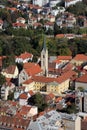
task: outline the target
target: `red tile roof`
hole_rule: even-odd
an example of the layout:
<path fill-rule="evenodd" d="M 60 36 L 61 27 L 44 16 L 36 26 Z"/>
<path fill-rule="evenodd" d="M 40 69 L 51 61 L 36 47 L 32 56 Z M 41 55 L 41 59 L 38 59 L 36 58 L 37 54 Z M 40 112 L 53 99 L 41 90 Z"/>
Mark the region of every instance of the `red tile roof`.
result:
<path fill-rule="evenodd" d="M 87 61 L 87 56 L 83 54 L 78 54 L 72 59 L 76 60 L 81 61 Z"/>
<path fill-rule="evenodd" d="M 19 118 L 15 116 L 14 117 L 8 116 L 0 116 L 0 122 L 2 122 L 2 124 L 0 124 L 1 127 L 2 125 L 5 129 L 10 128 L 13 130 L 21 130 L 27 129 L 28 126 L 30 122 L 30 120 L 26 119 Z M 19 129 L 15 129 L 18 127 Z M 9 125 L 8 126 L 8 124 L 9 124 Z M 13 125 L 13 126 L 12 127 L 12 125 Z M 22 129 L 20 129 L 20 128 L 21 128 Z"/>
<path fill-rule="evenodd" d="M 35 82 L 50 83 L 53 82 L 61 83 L 67 80 L 68 79 L 69 79 L 76 75 L 76 72 L 75 72 L 71 70 L 69 71 L 64 73 L 60 76 L 57 78 L 53 78 L 40 76 L 34 76 L 33 79 Z"/>
<path fill-rule="evenodd" d="M 72 56 L 58 56 L 58 60 L 71 60 L 72 58 Z"/>
<path fill-rule="evenodd" d="M 77 82 L 87 83 L 87 74 L 84 75 L 76 79 L 76 83 Z"/>
<path fill-rule="evenodd" d="M 64 38 L 66 36 L 63 34 L 58 34 L 57 33 L 56 38 Z"/>
<path fill-rule="evenodd" d="M 6 68 L 3 72 L 6 72 L 8 74 L 14 74 L 16 67 L 15 65 L 10 65 L 10 66 Z"/>
<path fill-rule="evenodd" d="M 57 59 L 53 61 L 54 63 L 59 64 L 61 63 L 61 61 Z"/>
<path fill-rule="evenodd" d="M 27 92 L 32 96 L 34 95 L 34 93 L 31 89 L 30 91 Z"/>
<path fill-rule="evenodd" d="M 21 23 L 13 23 L 13 27 L 26 27 L 28 25 Z"/>
<path fill-rule="evenodd" d="M 19 56 L 17 57 L 20 58 L 24 59 L 31 58 L 32 58 L 33 55 L 31 53 L 25 52 L 23 53 Z"/>
<path fill-rule="evenodd" d="M 26 93 L 22 93 L 19 97 L 21 99 L 27 99 L 28 97 Z"/>
<path fill-rule="evenodd" d="M 35 63 L 29 63 L 31 62 L 24 64 L 24 68 L 27 73 L 29 76 L 33 76 L 37 74 L 42 72 L 42 71 L 39 65 Z"/>

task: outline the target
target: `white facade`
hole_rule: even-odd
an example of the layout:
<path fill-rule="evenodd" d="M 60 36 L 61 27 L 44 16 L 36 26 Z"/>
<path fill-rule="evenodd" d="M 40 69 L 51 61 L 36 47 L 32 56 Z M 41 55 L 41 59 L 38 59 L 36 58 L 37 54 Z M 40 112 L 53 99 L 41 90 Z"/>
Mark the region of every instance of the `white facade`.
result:
<path fill-rule="evenodd" d="M 65 1 L 65 7 L 70 7 L 68 6 L 74 5 L 78 2 L 83 1 L 81 0 L 68 0 L 70 1 L 66 0 Z"/>
<path fill-rule="evenodd" d="M 80 117 L 73 114 L 60 113 L 61 116 L 64 123 L 64 130 L 81 130 L 81 118 Z"/>
<path fill-rule="evenodd" d="M 34 84 L 36 83 L 32 82 L 28 84 L 24 83 L 21 85 L 25 87 L 25 92 L 27 92 L 31 90 L 35 90 Z"/>
<path fill-rule="evenodd" d="M 23 105 L 27 105 L 27 99 L 19 99 L 19 104 L 23 106 Z"/>
<path fill-rule="evenodd" d="M 28 61 L 32 61 L 33 57 L 33 54 L 32 57 L 27 58 L 23 59 L 24 58 L 17 57 L 15 60 L 16 63 L 27 63 Z"/>
<path fill-rule="evenodd" d="M 50 7 L 55 7 L 56 5 L 57 4 L 61 2 L 63 0 L 50 0 Z"/>
<path fill-rule="evenodd" d="M 77 82 L 76 80 L 75 85 L 75 90 L 76 90 L 80 87 L 84 89 L 85 90 L 87 90 L 87 83 Z"/>
<path fill-rule="evenodd" d="M 84 93 L 84 111 L 87 112 L 87 93 Z"/>
<path fill-rule="evenodd" d="M 33 4 L 35 5 L 42 6 L 40 7 L 47 5 L 49 2 L 49 0 L 33 0 Z"/>
<path fill-rule="evenodd" d="M 2 86 L 1 89 L 1 97 L 3 100 L 7 100 L 8 98 L 9 92 L 13 92 L 13 91 L 15 87 L 15 85 L 13 83 L 11 86 L 7 85 L 8 86 L 4 85 Z"/>

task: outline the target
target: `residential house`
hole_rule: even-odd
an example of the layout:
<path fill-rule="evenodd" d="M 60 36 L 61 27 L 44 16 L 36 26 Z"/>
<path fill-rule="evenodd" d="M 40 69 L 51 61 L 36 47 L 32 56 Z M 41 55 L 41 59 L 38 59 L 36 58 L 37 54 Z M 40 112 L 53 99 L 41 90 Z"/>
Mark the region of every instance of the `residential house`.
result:
<path fill-rule="evenodd" d="M 55 22 L 55 16 L 51 15 L 47 15 L 46 17 L 46 21 L 47 20 L 50 22 Z"/>
<path fill-rule="evenodd" d="M 56 5 L 62 1 L 63 0 L 50 0 L 49 6 L 51 7 L 51 8 L 56 6 Z"/>
<path fill-rule="evenodd" d="M 33 96 L 35 93 L 31 90 L 30 89 L 27 93 L 29 98 Z"/>
<path fill-rule="evenodd" d="M 36 17 L 32 17 L 28 19 L 28 24 L 29 26 L 33 26 L 33 24 L 37 22 L 37 18 Z"/>
<path fill-rule="evenodd" d="M 31 61 L 32 61 L 33 57 L 33 54 L 27 52 L 23 52 L 25 53 L 22 53 L 18 56 L 16 56 L 15 62 L 20 63 L 25 63 Z"/>
<path fill-rule="evenodd" d="M 63 22 L 62 18 L 57 18 L 56 22 L 57 26 L 61 26 L 63 23 Z"/>
<path fill-rule="evenodd" d="M 52 93 L 50 93 L 45 96 L 45 101 L 50 104 L 53 103 L 54 103 L 55 99 L 55 95 Z"/>
<path fill-rule="evenodd" d="M 9 79 L 13 78 L 14 79 L 18 77 L 18 72 L 19 74 L 17 66 L 13 65 L 11 65 L 9 66 L 5 69 L 2 70 L 1 74 L 5 76 L 7 78 L 11 78 Z"/>
<path fill-rule="evenodd" d="M 76 18 L 73 16 L 68 16 L 70 17 L 66 18 L 66 24 L 68 24 L 68 27 L 73 27 L 76 23 Z"/>
<path fill-rule="evenodd" d="M 78 2 L 81 2 L 83 0 L 65 0 L 65 8 L 70 7 L 68 6 L 74 5 Z"/>
<path fill-rule="evenodd" d="M 17 24 L 18 23 L 22 23 L 25 24 L 25 20 L 26 21 L 23 17 L 20 17 L 16 19 Z"/>
<path fill-rule="evenodd" d="M 87 90 L 87 74 L 85 74 L 80 77 L 76 79 L 75 84 L 75 88 L 76 90 L 81 87 L 82 88 L 85 90 Z"/>
<path fill-rule="evenodd" d="M 38 6 L 33 6 L 33 11 L 32 9 L 33 12 L 38 14 L 42 11 L 42 7 Z"/>
<path fill-rule="evenodd" d="M 44 6 L 48 5 L 49 1 L 50 0 L 44 0 L 46 1 L 42 0 L 40 1 L 38 0 L 33 0 L 33 5 L 37 5 L 41 7 Z"/>
<path fill-rule="evenodd" d="M 9 8 L 11 7 L 6 7 L 6 9 L 10 11 L 12 13 L 17 12 L 17 8 L 13 7 Z"/>
<path fill-rule="evenodd" d="M 78 116 L 77 116 L 74 114 L 60 113 L 62 119 L 64 124 L 64 129 L 67 130 L 81 130 L 81 118 Z"/>
<path fill-rule="evenodd" d="M 70 62 L 72 60 L 72 56 L 58 56 L 57 59 L 58 60 L 65 64 L 66 63 Z"/>
<path fill-rule="evenodd" d="M 3 20 L 0 19 L 0 29 L 3 29 Z"/>
<path fill-rule="evenodd" d="M 44 24 L 44 28 L 46 28 L 46 30 L 50 30 L 49 29 L 53 30 L 54 28 L 54 23 L 52 22 L 47 22 L 45 23 Z"/>
<path fill-rule="evenodd" d="M 25 88 L 25 92 L 29 92 L 27 91 L 33 90 L 34 92 L 35 89 L 34 84 L 35 84 L 32 78 L 30 79 L 29 79 L 22 83 L 22 86 L 26 87 Z"/>
<path fill-rule="evenodd" d="M 30 120 L 29 119 L 25 119 L 17 117 L 7 116 L 0 116 L 0 129 L 13 130 L 14 129 L 15 130 L 19 129 L 22 130 L 26 130 L 28 127 L 30 123 Z"/>
<path fill-rule="evenodd" d="M 23 105 L 27 105 L 28 104 L 27 100 L 28 102 L 28 97 L 27 93 L 22 93 L 21 95 L 20 93 L 19 100 L 19 104 L 23 106 Z"/>
<path fill-rule="evenodd" d="M 75 34 L 65 34 L 65 38 L 70 39 L 71 39 L 75 38 Z"/>
<path fill-rule="evenodd" d="M 20 84 L 31 78 L 31 77 L 35 75 L 39 75 L 43 72 L 42 71 L 39 65 L 38 64 L 29 62 L 30 63 L 25 63 L 22 71 L 20 72 L 19 77 L 19 84 Z"/>
<path fill-rule="evenodd" d="M 2 85 L 1 90 L 1 99 L 6 100 L 8 99 L 8 95 L 14 91 L 15 87 L 15 85 L 14 84 L 10 82 L 6 82 L 6 83 Z"/>
<path fill-rule="evenodd" d="M 21 117 L 25 119 L 27 119 L 31 118 L 36 115 L 38 114 L 38 108 L 35 106 L 26 105 L 22 106 L 18 112 L 17 112 L 15 116 L 17 117 Z"/>
<path fill-rule="evenodd" d="M 30 122 L 29 128 L 27 129 L 32 130 L 30 129 L 35 130 L 44 130 L 42 129 L 46 130 L 50 129 L 49 130 L 53 129 L 51 130 L 64 130 L 63 126 L 62 123 L 63 125 L 60 114 L 56 111 L 54 110 L 52 110 L 47 112 L 45 111 L 46 112 L 42 114 L 44 115 L 42 115 L 37 118 L 35 122 L 34 121 Z"/>
<path fill-rule="evenodd" d="M 81 66 L 82 64 L 87 62 L 87 56 L 83 54 L 77 54 L 71 61 L 71 63 L 77 66 Z"/>
<path fill-rule="evenodd" d="M 17 29 L 22 28 L 27 29 L 27 24 L 19 23 L 13 23 L 12 25 L 14 29 L 16 28 Z"/>
<path fill-rule="evenodd" d="M 43 27 L 41 26 L 43 25 L 39 22 L 35 23 L 33 25 L 34 30 L 35 29 Z"/>

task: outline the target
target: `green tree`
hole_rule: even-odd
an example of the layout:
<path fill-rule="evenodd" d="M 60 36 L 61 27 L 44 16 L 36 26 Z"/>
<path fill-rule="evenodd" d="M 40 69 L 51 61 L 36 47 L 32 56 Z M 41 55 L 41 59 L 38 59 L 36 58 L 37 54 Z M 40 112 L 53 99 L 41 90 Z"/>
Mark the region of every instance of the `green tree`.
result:
<path fill-rule="evenodd" d="M 35 96 L 34 101 L 36 106 L 38 106 L 39 111 L 43 111 L 47 106 L 47 105 L 44 99 L 43 95 L 38 92 L 38 93 L 35 94 Z"/>
<path fill-rule="evenodd" d="M 80 86 L 79 88 L 78 86 L 78 90 L 82 92 L 84 91 L 84 88 Z"/>
<path fill-rule="evenodd" d="M 9 100 L 13 100 L 14 98 L 14 92 L 9 92 L 8 99 Z"/>
<path fill-rule="evenodd" d="M 3 76 L 0 72 L 0 86 L 2 86 L 6 81 L 5 76 Z"/>

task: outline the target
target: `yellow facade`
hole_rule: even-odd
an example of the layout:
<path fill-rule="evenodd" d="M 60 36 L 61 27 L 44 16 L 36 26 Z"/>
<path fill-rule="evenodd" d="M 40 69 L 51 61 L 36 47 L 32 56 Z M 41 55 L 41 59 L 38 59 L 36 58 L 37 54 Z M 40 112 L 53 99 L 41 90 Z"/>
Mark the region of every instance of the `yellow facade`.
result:
<path fill-rule="evenodd" d="M 35 91 L 45 91 L 50 93 L 51 92 L 62 94 L 60 93 L 63 92 L 67 90 L 68 90 L 69 86 L 69 79 L 67 79 L 67 80 L 59 84 L 60 83 L 53 81 L 55 82 L 45 83 L 39 82 L 35 82 L 34 87 L 35 87 Z"/>

